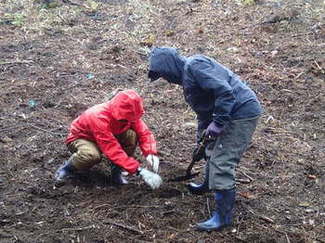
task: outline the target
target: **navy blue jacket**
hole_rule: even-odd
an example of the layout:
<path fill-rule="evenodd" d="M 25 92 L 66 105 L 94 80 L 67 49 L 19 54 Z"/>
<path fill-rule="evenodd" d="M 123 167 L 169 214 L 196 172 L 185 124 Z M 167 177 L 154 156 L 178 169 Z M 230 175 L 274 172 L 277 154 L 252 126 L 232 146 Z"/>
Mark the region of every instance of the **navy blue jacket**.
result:
<path fill-rule="evenodd" d="M 213 59 L 202 55 L 196 55 L 189 57 L 180 56 L 175 48 L 161 47 L 156 47 L 151 52 L 149 60 L 149 74 L 154 72 L 154 77 L 152 77 L 152 81 L 161 77 L 174 84 L 182 85 L 186 102 L 190 105 L 197 115 L 199 126 L 199 130 L 206 128 L 212 120 L 218 125 L 222 126 L 226 125 L 229 120 L 233 120 L 256 117 L 260 115 L 262 111 L 261 106 L 254 92 L 244 83 L 240 79 L 236 74 Z"/>

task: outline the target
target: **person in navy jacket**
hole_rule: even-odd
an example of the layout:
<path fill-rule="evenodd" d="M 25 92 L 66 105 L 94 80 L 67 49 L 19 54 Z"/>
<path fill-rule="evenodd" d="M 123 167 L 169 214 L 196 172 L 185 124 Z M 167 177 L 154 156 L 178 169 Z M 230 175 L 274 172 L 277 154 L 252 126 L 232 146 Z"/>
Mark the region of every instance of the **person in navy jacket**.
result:
<path fill-rule="evenodd" d="M 204 182 L 200 184 L 190 183 L 188 186 L 189 191 L 194 194 L 200 194 L 211 191 L 215 192 L 215 199 L 217 208 L 213 215 L 209 220 L 197 224 L 197 229 L 206 231 L 217 230 L 232 224 L 236 190 L 235 185 L 235 168 L 239 162 L 244 152 L 250 143 L 262 111 L 261 105 L 252 89 L 240 79 L 240 77 L 224 66 L 212 58 L 202 55 L 196 55 L 188 57 L 180 55 L 177 49 L 168 47 L 156 47 L 151 50 L 149 61 L 149 69 L 148 76 L 152 82 L 162 77 L 170 83 L 182 86 L 185 100 L 190 106 L 196 114 L 198 123 L 197 136 L 198 141 L 203 135 L 213 138 L 213 142 L 207 145 L 204 156 L 207 161 L 205 170 L 206 172 Z"/>

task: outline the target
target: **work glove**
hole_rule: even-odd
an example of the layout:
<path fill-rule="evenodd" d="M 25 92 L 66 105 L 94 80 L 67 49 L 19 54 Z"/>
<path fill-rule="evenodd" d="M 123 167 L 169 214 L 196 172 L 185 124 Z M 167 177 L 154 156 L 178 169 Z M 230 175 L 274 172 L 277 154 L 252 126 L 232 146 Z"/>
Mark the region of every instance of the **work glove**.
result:
<path fill-rule="evenodd" d="M 219 126 L 213 121 L 209 124 L 209 125 L 206 130 L 206 135 L 209 137 L 216 137 L 220 136 L 223 131 L 223 127 Z"/>
<path fill-rule="evenodd" d="M 151 154 L 147 156 L 146 159 L 149 164 L 152 168 L 155 173 L 158 173 L 159 167 L 159 158 L 155 155 Z"/>
<path fill-rule="evenodd" d="M 138 172 L 138 173 L 147 185 L 148 185 L 153 189 L 155 189 L 159 188 L 162 183 L 162 179 L 159 175 L 148 170 L 144 168 L 139 167 Z"/>

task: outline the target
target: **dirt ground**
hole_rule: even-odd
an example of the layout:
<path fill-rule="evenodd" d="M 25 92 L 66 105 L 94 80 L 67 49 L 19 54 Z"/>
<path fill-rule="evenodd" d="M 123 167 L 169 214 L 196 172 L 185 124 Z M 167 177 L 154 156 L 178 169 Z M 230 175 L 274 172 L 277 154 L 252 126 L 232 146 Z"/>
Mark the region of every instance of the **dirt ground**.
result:
<path fill-rule="evenodd" d="M 325 242 L 325 198 L 324 194 L 325 120 L 324 90 L 325 70 L 325 9 L 323 0 L 117 0 L 14 0 L 1 0 L 0 5 L 0 153 L 1 158 L 0 177 L 0 242 L 266 242 L 307 243 Z M 237 182 L 236 215 L 233 227 L 220 232 L 205 233 L 194 231 L 195 223 L 207 219 L 214 208 L 213 194 L 194 196 L 188 193 L 185 182 L 168 182 L 169 179 L 184 173 L 195 145 L 196 116 L 185 103 L 181 89 L 162 80 L 152 83 L 147 80 L 147 54 L 152 46 L 176 46 L 185 56 L 201 53 L 215 58 L 238 74 L 255 90 L 263 105 L 264 112 L 252 143 L 237 169 Z M 165 181 L 160 189 L 153 191 L 135 176 L 129 178 L 130 184 L 117 188 L 109 183 L 110 171 L 106 161 L 62 187 L 55 189 L 52 176 L 60 164 L 70 156 L 63 142 L 70 122 L 87 107 L 105 101 L 109 92 L 116 88 L 135 89 L 144 97 L 146 113 L 144 119 L 155 134 L 161 160 L 161 175 Z M 202 181 L 202 161 L 193 168 L 201 173 L 194 181 Z M 138 152 L 138 159 L 144 160 Z"/>

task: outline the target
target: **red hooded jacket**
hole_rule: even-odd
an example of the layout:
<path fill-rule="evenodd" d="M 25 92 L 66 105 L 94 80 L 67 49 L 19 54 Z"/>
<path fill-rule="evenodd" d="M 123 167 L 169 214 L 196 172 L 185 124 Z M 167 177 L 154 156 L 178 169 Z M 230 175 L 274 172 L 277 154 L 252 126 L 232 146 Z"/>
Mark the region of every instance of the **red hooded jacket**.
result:
<path fill-rule="evenodd" d="M 144 113 L 142 98 L 133 90 L 126 90 L 120 92 L 109 101 L 108 102 L 96 105 L 88 109 L 73 121 L 70 127 L 70 131 L 65 142 L 67 145 L 77 139 L 85 139 L 95 142 L 104 155 L 115 164 L 132 174 L 136 172 L 139 166 L 139 162 L 133 158 L 128 156 L 122 148 L 115 136 L 124 132 L 129 129 L 134 130 L 137 134 L 139 145 L 144 156 L 151 154 L 157 154 L 156 142 L 152 133 L 147 126 L 141 119 L 141 118 Z"/>

